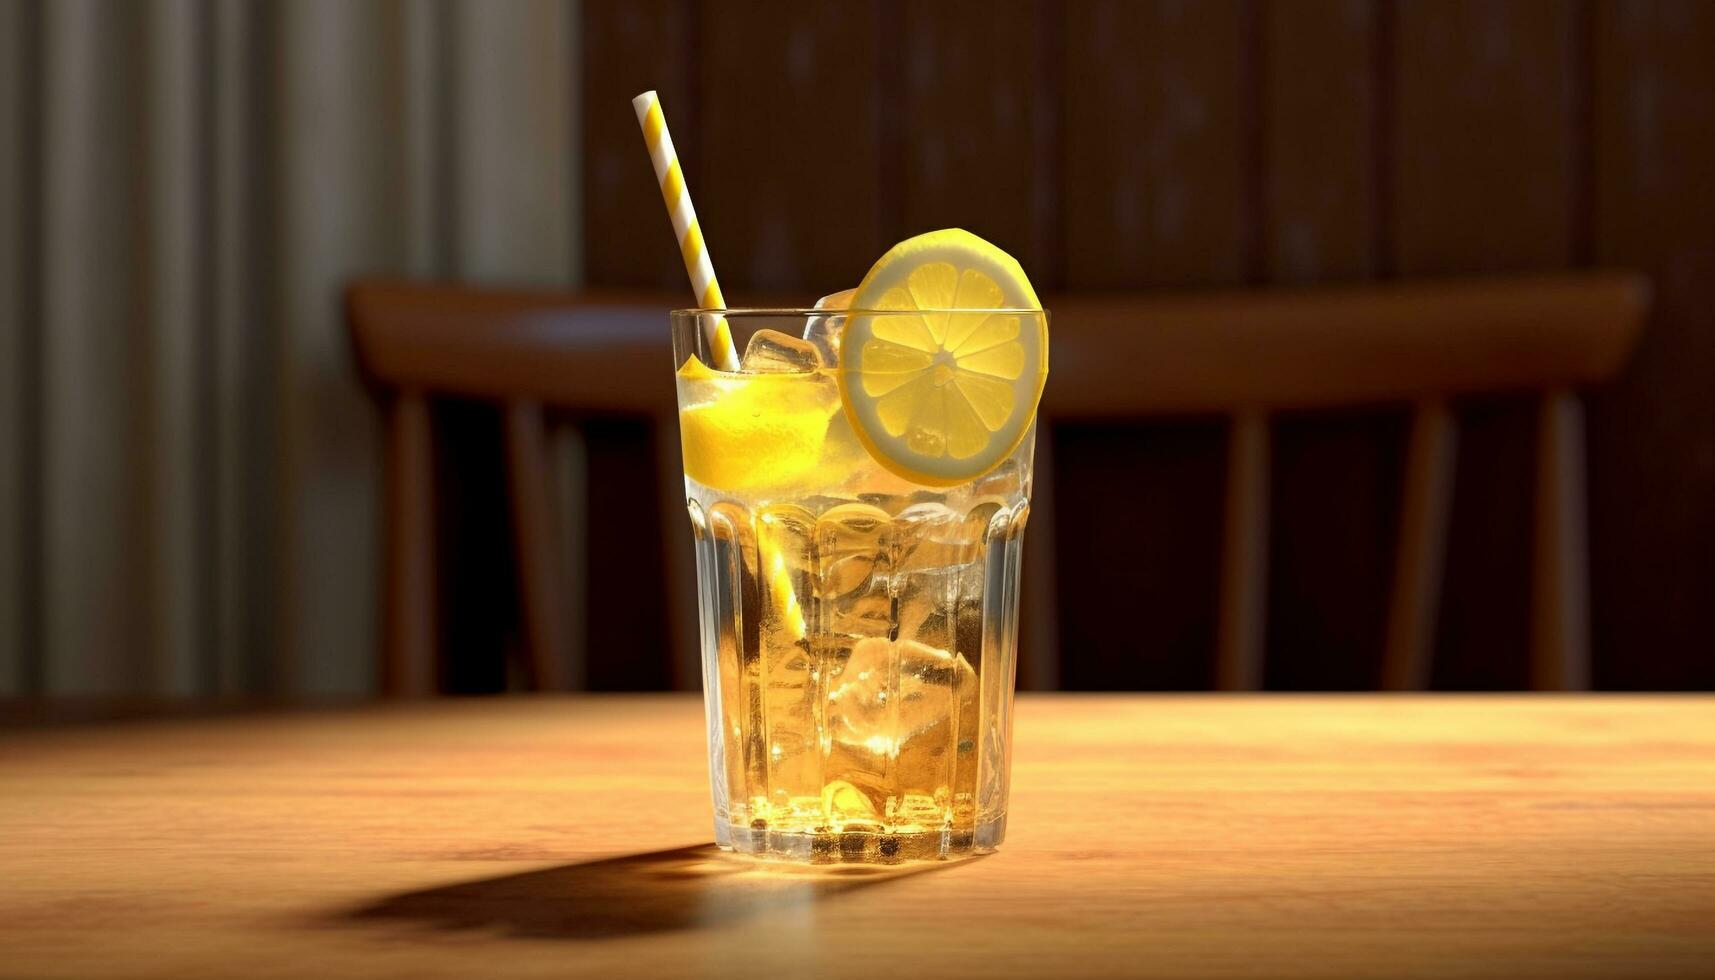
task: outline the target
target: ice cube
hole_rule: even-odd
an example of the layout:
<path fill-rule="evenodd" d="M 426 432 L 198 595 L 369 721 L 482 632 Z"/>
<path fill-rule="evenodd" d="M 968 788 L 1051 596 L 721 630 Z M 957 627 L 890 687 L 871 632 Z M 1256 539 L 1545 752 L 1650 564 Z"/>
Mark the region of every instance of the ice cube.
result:
<path fill-rule="evenodd" d="M 974 786 L 978 679 L 971 663 L 961 654 L 911 641 L 870 637 L 854 643 L 836 675 L 830 679 L 825 717 L 830 741 L 829 772 L 837 772 L 871 799 L 877 811 L 895 814 L 902 821 L 929 816 L 968 784 Z"/>
<path fill-rule="evenodd" d="M 825 309 L 844 310 L 848 308 L 857 289 L 851 288 L 824 296 L 818 299 L 815 304 L 815 309 Z"/>
<path fill-rule="evenodd" d="M 774 330 L 764 329 L 756 332 L 748 343 L 741 362 L 741 371 L 750 374 L 810 373 L 820 369 L 824 362 L 816 347 L 811 343 Z"/>
<path fill-rule="evenodd" d="M 899 565 L 908 571 L 939 571 L 970 563 L 979 556 L 982 530 L 986 525 L 986 517 L 974 520 L 957 512 L 940 502 L 921 502 L 907 507 L 897 514 Z"/>
<path fill-rule="evenodd" d="M 841 336 L 847 319 L 843 314 L 824 316 L 813 316 L 807 321 L 803 339 L 814 346 L 825 363 L 832 365 L 838 365 Z"/>
<path fill-rule="evenodd" d="M 816 524 L 819 570 L 817 595 L 821 603 L 822 617 L 832 631 L 847 636 L 888 636 L 893 627 L 890 558 L 893 547 L 891 518 L 885 511 L 859 502 L 831 508 Z"/>
<path fill-rule="evenodd" d="M 803 338 L 816 346 L 826 364 L 833 365 L 838 364 L 840 339 L 847 319 L 842 315 L 830 314 L 822 316 L 812 316 L 806 324 Z M 846 310 L 856 289 L 848 289 L 819 298 L 814 307 L 820 310 Z"/>
<path fill-rule="evenodd" d="M 821 569 L 819 595 L 826 600 L 833 601 L 870 584 L 877 561 L 883 564 L 882 575 L 886 576 L 887 554 L 891 547 L 891 518 L 884 510 L 862 503 L 845 503 L 830 509 L 822 515 L 817 526 L 818 547 Z"/>
<path fill-rule="evenodd" d="M 981 595 L 984 584 L 981 546 L 990 515 L 998 506 L 988 502 L 962 515 L 940 503 L 920 503 L 907 508 L 896 517 L 895 562 L 892 578 L 895 597 L 893 636 L 948 650 L 973 651 L 981 644 L 980 604 L 972 600 Z"/>

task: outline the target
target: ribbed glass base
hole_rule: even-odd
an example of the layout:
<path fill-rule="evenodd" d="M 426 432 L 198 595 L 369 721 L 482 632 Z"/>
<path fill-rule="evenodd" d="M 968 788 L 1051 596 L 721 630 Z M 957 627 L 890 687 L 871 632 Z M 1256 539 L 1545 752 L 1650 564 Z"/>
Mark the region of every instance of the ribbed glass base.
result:
<path fill-rule="evenodd" d="M 897 864 L 906 862 L 951 860 L 994 851 L 1004 839 L 1006 821 L 1002 818 L 986 823 L 979 823 L 973 830 L 907 833 L 890 833 L 862 831 L 820 832 L 782 831 L 716 824 L 717 843 L 722 849 L 753 856 L 819 864 Z"/>

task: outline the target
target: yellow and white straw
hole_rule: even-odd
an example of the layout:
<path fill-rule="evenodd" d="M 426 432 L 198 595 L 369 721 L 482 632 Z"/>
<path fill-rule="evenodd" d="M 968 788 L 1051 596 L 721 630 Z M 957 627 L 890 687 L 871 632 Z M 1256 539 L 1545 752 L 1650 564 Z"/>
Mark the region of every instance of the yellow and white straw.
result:
<path fill-rule="evenodd" d="M 724 309 L 725 305 L 673 144 L 655 90 L 640 94 L 632 100 L 679 244 L 683 261 L 698 302 L 703 309 Z M 739 371 L 739 361 L 725 317 L 710 320 L 708 341 L 715 369 L 727 371 Z"/>

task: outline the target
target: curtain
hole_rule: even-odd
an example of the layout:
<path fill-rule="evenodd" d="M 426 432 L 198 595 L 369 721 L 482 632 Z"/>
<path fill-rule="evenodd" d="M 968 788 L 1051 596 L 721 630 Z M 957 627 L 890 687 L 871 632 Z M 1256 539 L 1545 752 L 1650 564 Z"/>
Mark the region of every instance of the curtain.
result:
<path fill-rule="evenodd" d="M 565 0 L 291 0 L 275 3 L 228 0 L 0 0 L 0 663 L 0 696 L 354 695 L 371 691 L 376 673 L 379 451 L 377 406 L 357 375 L 340 309 L 341 288 L 357 276 L 394 275 L 568 286 L 577 274 L 575 8 Z"/>

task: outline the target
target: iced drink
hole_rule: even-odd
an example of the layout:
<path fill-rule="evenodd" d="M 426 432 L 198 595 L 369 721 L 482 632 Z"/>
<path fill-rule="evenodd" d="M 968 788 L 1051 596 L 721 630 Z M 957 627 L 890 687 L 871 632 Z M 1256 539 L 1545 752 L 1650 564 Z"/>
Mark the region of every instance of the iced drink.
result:
<path fill-rule="evenodd" d="M 885 257 L 853 296 L 836 296 L 826 309 L 791 311 L 680 311 L 672 320 L 688 504 L 696 544 L 702 649 L 716 838 L 725 849 L 812 861 L 878 863 L 949 857 L 995 849 L 1005 834 L 1022 535 L 1029 512 L 1035 405 L 1046 369 L 1046 317 L 1031 294 L 1005 293 L 995 282 L 1017 267 L 990 268 L 955 251 L 910 254 L 887 273 Z M 709 368 L 716 320 L 746 351 L 737 372 Z"/>

